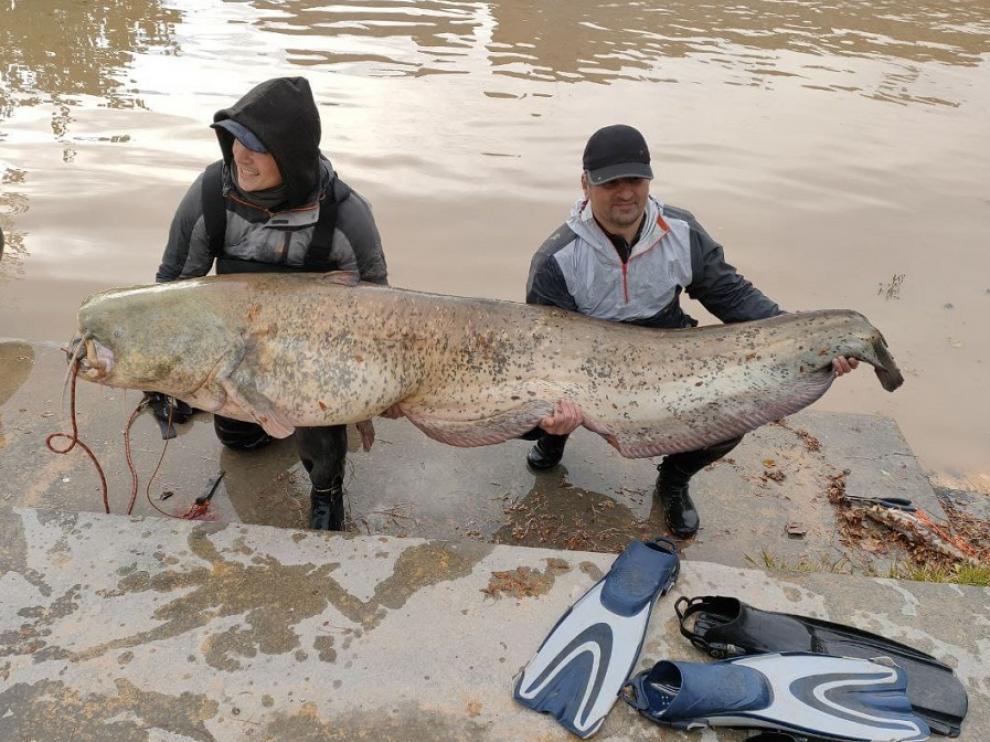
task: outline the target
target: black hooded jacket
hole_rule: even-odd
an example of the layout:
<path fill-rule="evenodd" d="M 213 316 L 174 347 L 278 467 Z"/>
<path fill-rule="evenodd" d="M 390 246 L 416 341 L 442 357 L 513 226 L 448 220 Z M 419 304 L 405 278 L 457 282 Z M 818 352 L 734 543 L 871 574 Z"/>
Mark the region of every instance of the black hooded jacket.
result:
<path fill-rule="evenodd" d="M 214 127 L 223 156 L 222 197 L 227 208 L 222 257 L 259 266 L 270 265 L 272 270 L 304 269 L 322 204 L 333 201 L 337 210 L 328 260 L 333 269 L 357 271 L 363 281 L 387 284 L 387 270 L 380 237 L 368 202 L 339 179 L 329 161 L 320 154 L 321 122 L 308 81 L 301 77 L 271 79 L 256 86 L 233 105 L 214 114 L 214 123 L 230 118 L 251 130 L 274 157 L 286 188 L 285 201 L 272 212 L 239 197 L 230 177 L 234 136 L 223 127 Z M 173 218 L 169 238 L 156 278 L 158 282 L 202 276 L 209 273 L 217 256 L 211 246 L 203 210 L 203 174 L 191 186 Z"/>
<path fill-rule="evenodd" d="M 288 190 L 285 206 L 291 208 L 302 206 L 311 198 L 320 181 L 320 154 L 321 124 L 319 114 L 308 81 L 303 77 L 270 79 L 256 86 L 229 108 L 218 111 L 214 116 L 214 123 L 231 119 L 243 125 L 256 135 L 274 157 Z M 224 128 L 215 127 L 225 163 L 230 167 L 234 136 Z"/>

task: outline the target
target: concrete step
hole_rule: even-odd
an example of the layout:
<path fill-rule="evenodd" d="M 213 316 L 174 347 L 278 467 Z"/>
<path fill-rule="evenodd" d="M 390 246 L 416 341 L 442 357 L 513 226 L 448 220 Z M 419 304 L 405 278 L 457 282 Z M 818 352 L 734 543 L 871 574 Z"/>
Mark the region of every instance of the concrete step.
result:
<path fill-rule="evenodd" d="M 573 740 L 552 720 L 516 705 L 510 696 L 514 677 L 564 611 L 610 566 L 613 555 L 451 541 L 329 534 L 233 523 L 211 523 L 0 507 L 0 740 L 239 740 Z M 680 595 L 732 594 L 762 608 L 814 615 L 860 626 L 928 651 L 953 666 L 970 691 L 970 712 L 961 741 L 990 739 L 990 641 L 990 593 L 987 589 L 820 574 L 774 574 L 688 558 L 675 590 L 657 604 L 638 666 L 645 667 L 662 658 L 704 659 L 677 631 L 672 605 Z M 650 725 L 619 701 L 596 740 L 690 739 L 741 740 L 738 732 L 673 733 Z"/>

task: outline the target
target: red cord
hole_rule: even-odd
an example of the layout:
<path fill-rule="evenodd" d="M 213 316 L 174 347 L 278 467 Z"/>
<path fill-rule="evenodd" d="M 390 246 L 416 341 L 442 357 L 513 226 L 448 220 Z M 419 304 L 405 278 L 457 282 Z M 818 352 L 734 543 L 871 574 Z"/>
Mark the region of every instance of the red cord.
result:
<path fill-rule="evenodd" d="M 71 435 L 61 432 L 53 433 L 46 437 L 46 446 L 53 452 L 59 454 L 67 454 L 77 445 L 81 447 L 92 461 L 100 478 L 102 500 L 106 514 L 110 512 L 108 497 L 108 487 L 105 474 L 96 457 L 88 446 L 79 439 L 76 417 L 76 402 L 75 398 L 76 390 L 78 359 L 73 358 L 71 365 L 71 383 L 70 404 L 72 428 Z M 70 441 L 67 447 L 61 449 L 56 447 L 52 441 L 61 438 L 66 438 Z"/>
<path fill-rule="evenodd" d="M 53 452 L 59 454 L 67 454 L 77 446 L 81 447 L 94 464 L 100 479 L 101 487 L 101 494 L 105 512 L 110 513 L 107 481 L 104 471 L 92 450 L 79 438 L 76 414 L 76 391 L 78 363 L 78 357 L 74 356 L 70 363 L 71 384 L 70 391 L 70 412 L 72 428 L 71 435 L 63 432 L 53 433 L 46 437 L 46 446 Z M 130 430 L 137 417 L 147 405 L 147 398 L 144 398 L 133 411 L 124 430 L 124 440 L 125 456 L 132 481 L 131 494 L 126 511 L 127 515 L 131 515 L 135 506 L 139 485 L 139 477 L 133 462 L 130 439 Z M 168 444 L 166 440 L 160 457 L 146 488 L 146 497 L 150 506 L 160 514 L 171 518 L 196 520 L 203 518 L 209 507 L 209 502 L 193 504 L 183 515 L 177 515 L 164 511 L 153 502 L 150 495 L 150 488 L 162 464 Z M 52 442 L 61 438 L 69 439 L 69 444 L 63 448 L 59 448 Z M 172 411 L 171 406 L 168 420 L 170 426 Z"/>

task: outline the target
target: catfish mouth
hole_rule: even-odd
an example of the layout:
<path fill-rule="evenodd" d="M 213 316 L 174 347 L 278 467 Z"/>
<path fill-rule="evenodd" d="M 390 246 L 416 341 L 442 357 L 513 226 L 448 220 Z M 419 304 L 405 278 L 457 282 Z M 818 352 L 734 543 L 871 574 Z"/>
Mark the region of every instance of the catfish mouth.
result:
<path fill-rule="evenodd" d="M 66 350 L 68 363 L 78 363 L 76 373 L 88 381 L 99 382 L 107 378 L 113 367 L 113 352 L 93 337 L 77 336 L 71 342 Z"/>
<path fill-rule="evenodd" d="M 873 365 L 875 373 L 883 388 L 887 391 L 892 392 L 899 388 L 904 382 L 904 378 L 888 349 L 884 337 L 880 335 L 873 340 L 873 349 L 877 363 Z"/>

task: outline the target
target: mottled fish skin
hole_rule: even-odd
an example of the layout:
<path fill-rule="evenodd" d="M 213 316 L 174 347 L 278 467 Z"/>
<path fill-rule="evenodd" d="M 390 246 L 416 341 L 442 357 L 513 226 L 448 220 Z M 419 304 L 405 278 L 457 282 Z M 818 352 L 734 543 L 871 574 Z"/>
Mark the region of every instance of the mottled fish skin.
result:
<path fill-rule="evenodd" d="M 88 379 L 111 386 L 165 392 L 202 409 L 260 423 L 275 436 L 288 436 L 295 427 L 353 423 L 374 417 L 395 404 L 428 435 L 451 445 L 474 446 L 503 442 L 533 428 L 561 397 L 570 397 L 584 410 L 586 427 L 603 436 L 626 457 L 644 457 L 694 449 L 738 435 L 803 408 L 822 396 L 833 380 L 832 359 L 840 354 L 872 364 L 885 388 L 892 391 L 904 381 L 879 331 L 858 313 L 842 310 L 807 312 L 753 322 L 677 330 L 658 330 L 592 319 L 558 309 L 510 302 L 435 295 L 373 285 L 341 286 L 339 274 L 246 274 L 219 276 L 106 292 L 88 299 L 79 311 L 79 335 L 88 342 L 94 367 L 79 372 Z"/>

